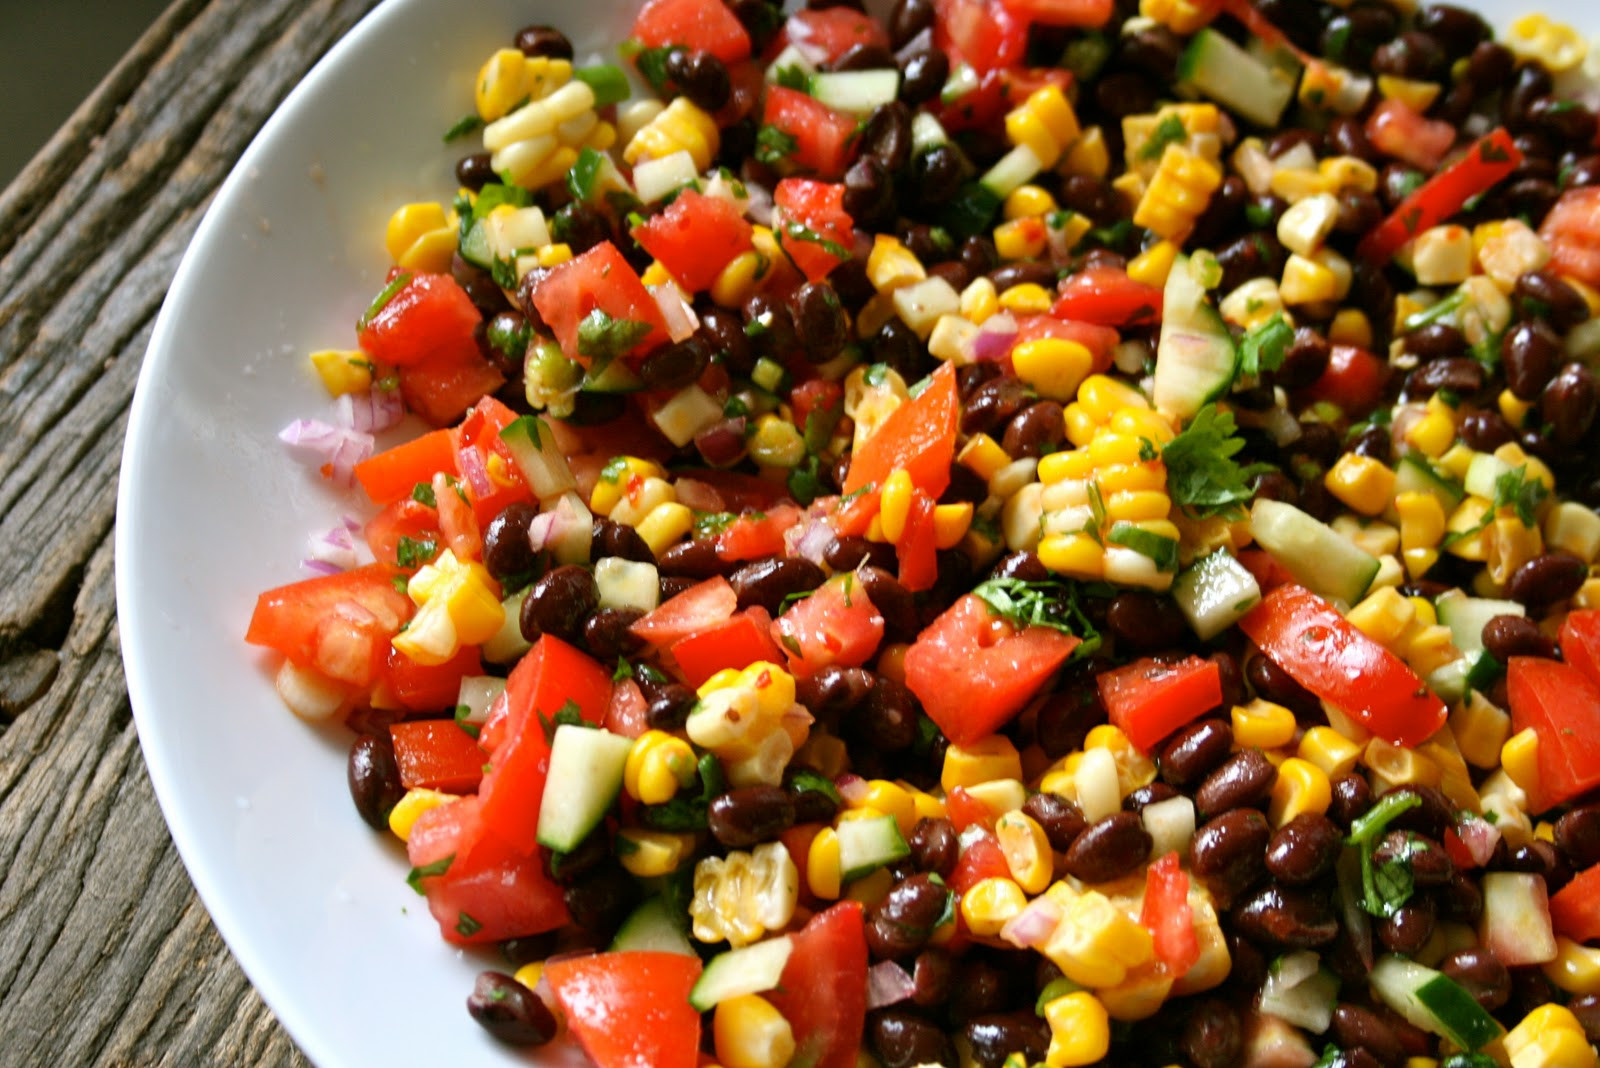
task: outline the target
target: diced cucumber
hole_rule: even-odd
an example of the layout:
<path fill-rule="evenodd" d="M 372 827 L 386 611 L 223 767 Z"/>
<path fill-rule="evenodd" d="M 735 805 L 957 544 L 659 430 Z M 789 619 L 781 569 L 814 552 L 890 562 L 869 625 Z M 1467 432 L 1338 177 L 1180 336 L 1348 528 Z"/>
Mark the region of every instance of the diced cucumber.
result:
<path fill-rule="evenodd" d="M 551 505 L 547 502 L 546 511 L 537 517 L 530 526 L 530 538 L 536 526 L 544 525 L 543 546 L 559 564 L 583 565 L 589 562 L 592 542 L 593 515 L 576 491 L 565 492 Z"/>
<path fill-rule="evenodd" d="M 791 78 L 790 70 L 798 73 L 801 77 L 801 84 L 808 84 L 811 76 L 816 73 L 816 68 L 797 47 L 790 43 L 778 54 L 767 68 L 765 78 L 767 82 L 776 84 L 783 78 Z"/>
<path fill-rule="evenodd" d="M 1476 453 L 1470 462 L 1464 481 L 1465 492 L 1493 501 L 1496 496 L 1497 481 L 1504 475 L 1510 474 L 1514 469 L 1510 464 L 1489 453 Z"/>
<path fill-rule="evenodd" d="M 1541 875 L 1527 873 L 1498 871 L 1485 874 L 1481 881 L 1484 904 L 1479 930 L 1481 940 L 1507 967 L 1548 962 L 1558 954 L 1545 883 Z"/>
<path fill-rule="evenodd" d="M 818 101 L 838 111 L 858 115 L 864 115 L 879 106 L 893 102 L 898 97 L 900 76 L 898 70 L 892 68 L 854 71 L 839 71 L 815 74 L 810 79 L 810 93 Z"/>
<path fill-rule="evenodd" d="M 515 420 L 500 431 L 500 436 L 529 487 L 542 502 L 556 497 L 576 488 L 576 482 L 565 457 L 557 445 L 549 426 L 537 416 L 525 415 Z"/>
<path fill-rule="evenodd" d="M 635 165 L 633 172 L 634 187 L 639 200 L 647 204 L 652 204 L 683 187 L 696 181 L 698 174 L 693 158 L 687 150 L 681 150 L 656 159 L 642 160 Z"/>
<path fill-rule="evenodd" d="M 632 951 L 652 951 L 673 953 L 688 956 L 697 956 L 681 921 L 675 917 L 665 901 L 655 896 L 638 907 L 622 924 L 609 947 L 611 952 Z"/>
<path fill-rule="evenodd" d="M 1439 972 L 1397 955 L 1382 956 L 1369 975 L 1370 986 L 1383 1002 L 1415 1026 L 1446 1038 L 1465 1049 L 1475 1050 L 1495 1040 L 1501 1033 L 1501 1026 L 1461 985 Z"/>
<path fill-rule="evenodd" d="M 1182 417 L 1192 416 L 1207 403 L 1225 395 L 1236 376 L 1240 352 L 1220 314 L 1208 303 L 1205 291 L 1191 270 L 1189 258 L 1180 254 L 1169 271 L 1163 295 L 1163 310 L 1154 371 L 1153 399 L 1158 410 Z"/>
<path fill-rule="evenodd" d="M 1262 62 L 1215 29 L 1205 28 L 1192 38 L 1179 61 L 1177 69 L 1178 84 L 1230 108 L 1246 119 L 1265 127 L 1277 126 L 1294 95 L 1298 79 L 1298 70 L 1291 71 Z"/>
<path fill-rule="evenodd" d="M 1172 594 L 1197 636 L 1203 640 L 1209 640 L 1232 626 L 1261 600 L 1261 590 L 1255 577 L 1226 550 L 1220 550 L 1196 562 L 1175 580 Z"/>
<path fill-rule="evenodd" d="M 1340 984 L 1336 975 L 1321 966 L 1320 956 L 1310 951 L 1300 951 L 1277 959 L 1271 966 L 1260 994 L 1259 1009 L 1316 1033 L 1325 1032 L 1331 1024 Z"/>
<path fill-rule="evenodd" d="M 1000 207 L 1002 199 L 977 182 L 969 182 L 960 188 L 955 196 L 945 205 L 940 214 L 940 223 L 954 235 L 964 238 L 984 233 Z"/>
<path fill-rule="evenodd" d="M 940 93 L 940 99 L 943 104 L 953 104 L 962 97 L 978 88 L 981 77 L 974 67 L 963 61 L 951 71 Z"/>
<path fill-rule="evenodd" d="M 502 605 L 505 615 L 501 628 L 481 648 L 483 658 L 491 663 L 506 664 L 518 659 L 531 648 L 531 644 L 522 634 L 520 626 L 521 607 L 531 587 L 527 587 L 504 599 Z"/>
<path fill-rule="evenodd" d="M 918 111 L 913 118 L 911 126 L 912 154 L 916 155 L 928 149 L 948 142 L 948 135 L 937 118 L 927 111 Z"/>
<path fill-rule="evenodd" d="M 1468 689 L 1471 672 L 1475 665 L 1478 654 L 1468 654 L 1439 667 L 1429 674 L 1425 680 L 1429 688 L 1442 699 L 1448 703 L 1452 703 L 1464 697 Z"/>
<path fill-rule="evenodd" d="M 1396 468 L 1395 495 L 1406 492 L 1425 492 L 1437 497 L 1447 517 L 1463 499 L 1464 491 L 1460 485 L 1436 472 L 1427 462 L 1408 455 L 1401 458 Z"/>
<path fill-rule="evenodd" d="M 1303 585 L 1322 596 L 1349 605 L 1356 603 L 1367 591 L 1380 569 L 1379 561 L 1325 524 L 1297 508 L 1284 502 L 1257 498 L 1252 507 L 1250 518 L 1251 530 L 1255 540 L 1286 568 Z"/>
<path fill-rule="evenodd" d="M 1474 654 L 1484 649 L 1482 634 L 1484 626 L 1496 615 L 1524 616 L 1526 611 L 1522 604 L 1512 601 L 1472 597 L 1455 588 L 1436 597 L 1435 606 L 1439 622 L 1451 629 L 1453 644 L 1465 654 Z"/>
<path fill-rule="evenodd" d="M 607 211 L 615 194 L 621 194 L 624 199 L 631 200 L 634 196 L 633 188 L 622 174 L 609 154 L 585 146 L 567 175 L 567 187 L 577 200 Z"/>
<path fill-rule="evenodd" d="M 458 689 L 458 723 L 480 726 L 486 721 L 490 705 L 506 690 L 506 679 L 490 676 L 467 676 L 462 678 Z M 463 705 L 469 710 L 464 714 L 459 711 Z"/>
<path fill-rule="evenodd" d="M 1043 163 L 1032 149 L 1026 145 L 1018 145 L 1003 156 L 979 179 L 979 184 L 1000 201 L 1043 171 Z"/>
<path fill-rule="evenodd" d="M 785 935 L 722 953 L 709 962 L 690 992 L 689 1001 L 696 1010 L 703 1012 L 730 998 L 772 990 L 778 986 L 793 948 L 792 937 Z"/>
<path fill-rule="evenodd" d="M 852 881 L 910 854 L 910 848 L 891 814 L 882 817 L 844 821 L 837 827 L 842 879 L 846 882 Z"/>
<path fill-rule="evenodd" d="M 644 383 L 637 373 L 622 360 L 611 360 L 597 373 L 586 373 L 580 386 L 583 391 L 606 393 L 624 393 L 638 391 L 644 387 Z"/>
<path fill-rule="evenodd" d="M 480 219 L 472 224 L 460 242 L 459 251 L 464 260 L 483 269 L 489 269 L 494 262 L 495 254 L 490 244 L 487 226 L 484 220 Z"/>
<path fill-rule="evenodd" d="M 621 790 L 626 759 L 632 746 L 631 739 L 592 727 L 563 724 L 556 729 L 551 746 L 548 775 L 542 797 L 537 828 L 537 840 L 544 847 L 563 852 L 570 851 L 585 839 L 603 819 Z"/>

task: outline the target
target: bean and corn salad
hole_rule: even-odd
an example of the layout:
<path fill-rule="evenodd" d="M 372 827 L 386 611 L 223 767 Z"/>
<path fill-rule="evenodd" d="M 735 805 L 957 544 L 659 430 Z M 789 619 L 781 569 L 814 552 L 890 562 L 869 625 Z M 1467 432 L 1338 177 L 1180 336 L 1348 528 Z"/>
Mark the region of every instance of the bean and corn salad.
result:
<path fill-rule="evenodd" d="M 787 15 L 763 0 L 648 0 L 620 54 L 584 59 L 555 27 L 523 28 L 478 71 L 452 198 L 399 206 L 383 235 L 394 266 L 349 348 L 311 355 L 335 415 L 287 427 L 282 438 L 378 509 L 312 541 L 312 577 L 263 594 L 248 639 L 284 653 L 276 687 L 296 714 L 350 725 L 349 787 L 361 819 L 405 845 L 412 882 L 451 943 L 497 945 L 505 963 L 482 973 L 467 1008 L 501 1042 L 537 1046 L 568 1035 L 600 1066 L 1123 1065 L 1272 1068 L 1586 1068 L 1600 1039 L 1600 503 L 1600 128 L 1580 78 L 1589 47 L 1570 26 L 1530 13 L 1499 38 L 1469 9 L 1350 0 L 899 0 L 885 20 L 825 1 Z M 374 439 L 409 411 L 436 429 L 381 450 Z"/>

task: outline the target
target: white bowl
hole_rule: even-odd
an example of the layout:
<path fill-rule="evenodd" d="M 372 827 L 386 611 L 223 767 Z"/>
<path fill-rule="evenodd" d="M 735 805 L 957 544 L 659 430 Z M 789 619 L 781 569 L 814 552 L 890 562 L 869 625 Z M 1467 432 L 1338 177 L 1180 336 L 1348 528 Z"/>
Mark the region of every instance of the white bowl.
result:
<path fill-rule="evenodd" d="M 441 145 L 439 134 L 471 107 L 471 80 L 483 58 L 522 25 L 543 22 L 564 28 L 580 50 L 612 55 L 630 23 L 634 0 L 475 0 L 389 0 L 331 50 L 270 120 L 222 188 L 180 267 L 154 332 L 133 405 L 121 477 L 116 549 L 119 613 L 128 686 L 151 778 L 181 855 L 206 906 L 244 969 L 304 1051 L 322 1066 L 527 1063 L 494 1043 L 464 1012 L 464 999 L 486 959 L 443 944 L 422 900 L 406 886 L 403 850 L 356 819 L 345 785 L 346 736 L 311 729 L 287 712 L 272 689 L 268 663 L 241 640 L 257 593 L 297 578 L 307 532 L 329 528 L 358 505 L 329 491 L 286 455 L 274 434 L 292 419 L 324 413 L 328 401 L 304 359 L 311 349 L 353 345 L 353 322 L 382 283 L 384 219 L 402 201 L 449 197 L 457 148 Z M 1600 29 L 1600 17 L 1574 4 L 1546 3 L 1551 13 Z M 1494 0 L 1478 6 L 1503 26 L 1522 5 Z"/>

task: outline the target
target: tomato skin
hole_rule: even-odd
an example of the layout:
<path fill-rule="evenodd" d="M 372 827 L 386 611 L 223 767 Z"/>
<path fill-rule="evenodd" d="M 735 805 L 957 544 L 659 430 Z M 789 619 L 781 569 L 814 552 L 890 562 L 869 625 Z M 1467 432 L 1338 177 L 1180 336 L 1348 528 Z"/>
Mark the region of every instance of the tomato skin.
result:
<path fill-rule="evenodd" d="M 456 705 L 462 678 L 484 674 L 478 646 L 464 646 L 451 660 L 439 665 L 426 666 L 417 664 L 391 644 L 388 652 L 385 675 L 391 695 L 406 709 L 413 712 L 436 712 L 453 709 Z"/>
<path fill-rule="evenodd" d="M 428 719 L 401 722 L 391 725 L 390 732 L 402 784 L 408 789 L 422 787 L 457 794 L 472 792 L 482 779 L 485 754 L 470 735 L 452 720 Z"/>
<path fill-rule="evenodd" d="M 1056 68 L 1038 68 L 1007 66 L 989 70 L 982 73 L 977 87 L 947 104 L 940 105 L 938 101 L 931 102 L 942 125 L 950 132 L 988 128 L 1002 121 L 1005 113 L 1022 102 L 1036 90 L 1053 84 L 1065 92 L 1072 86 L 1071 72 Z M 960 61 L 952 56 L 952 63 Z"/>
<path fill-rule="evenodd" d="M 1192 910 L 1188 902 L 1189 876 L 1182 870 L 1177 852 L 1170 852 L 1150 865 L 1147 871 L 1147 888 L 1140 921 L 1153 935 L 1157 957 L 1163 962 L 1169 975 L 1180 978 L 1199 960 L 1200 952 L 1193 926 Z"/>
<path fill-rule="evenodd" d="M 932 588 L 938 576 L 936 537 L 934 526 L 934 499 L 920 488 L 914 488 L 902 537 L 895 545 L 899 581 L 911 592 L 921 592 Z"/>
<path fill-rule="evenodd" d="M 1114 7 L 1112 0 L 1000 0 L 1000 5 L 1018 18 L 1033 23 L 1056 26 L 1076 26 L 1096 28 L 1104 25 L 1111 17 Z"/>
<path fill-rule="evenodd" d="M 669 340 L 659 307 L 640 279 L 639 275 L 611 242 L 606 241 L 555 267 L 534 286 L 533 298 L 536 308 L 557 339 L 564 354 L 588 367 L 590 358 L 579 351 L 579 323 L 596 308 L 615 319 L 647 323 L 651 329 L 628 355 L 634 358 Z"/>
<path fill-rule="evenodd" d="M 1294 582 L 1292 574 L 1275 557 L 1263 550 L 1251 548 L 1238 551 L 1235 556 L 1257 581 L 1264 594 L 1279 586 Z"/>
<path fill-rule="evenodd" d="M 954 366 L 946 361 L 935 371 L 930 385 L 918 396 L 898 407 L 853 455 L 842 490 L 847 496 L 869 485 L 879 489 L 896 468 L 905 468 L 915 486 L 936 500 L 948 486 L 950 465 L 953 460 L 959 416 L 959 403 Z"/>
<path fill-rule="evenodd" d="M 1444 704 L 1401 659 L 1348 623 L 1326 600 L 1294 583 L 1273 588 L 1240 622 L 1241 629 L 1269 658 L 1314 694 L 1343 708 L 1371 732 L 1394 744 L 1415 747 L 1437 731 L 1448 714 Z"/>
<path fill-rule="evenodd" d="M 484 395 L 495 391 L 505 384 L 505 376 L 478 352 L 474 343 L 473 348 L 442 351 L 429 359 L 398 369 L 399 388 L 408 409 L 436 427 L 444 427 L 455 421 Z"/>
<path fill-rule="evenodd" d="M 989 735 L 1019 712 L 1079 644 L 1079 639 L 1048 628 L 1032 627 L 1020 631 L 993 615 L 988 606 L 973 594 L 963 595 L 920 634 L 905 655 L 906 683 L 949 740 L 965 746 Z"/>
<path fill-rule="evenodd" d="M 728 620 L 737 608 L 738 596 L 725 578 L 718 576 L 706 580 L 666 601 L 630 626 L 632 633 L 653 645 L 662 648 Z"/>
<path fill-rule="evenodd" d="M 1115 349 L 1122 339 L 1116 328 L 1074 319 L 1063 319 L 1049 314 L 1018 317 L 1017 344 L 1039 338 L 1056 338 L 1077 342 L 1089 350 L 1092 356 L 1091 373 L 1103 373 L 1111 368 Z"/>
<path fill-rule="evenodd" d="M 950 888 L 962 895 L 986 878 L 1010 878 L 1010 872 L 1003 853 L 996 839 L 988 834 L 973 840 L 961 853 L 948 881 Z"/>
<path fill-rule="evenodd" d="M 1354 346 L 1336 345 L 1331 348 L 1329 364 L 1323 373 L 1306 391 L 1307 399 L 1329 401 L 1338 405 L 1345 414 L 1355 417 L 1365 414 L 1377 404 L 1383 393 L 1388 375 L 1387 365 L 1370 352 Z"/>
<path fill-rule="evenodd" d="M 451 432 L 443 429 L 432 431 L 375 455 L 355 465 L 355 476 L 374 504 L 385 505 L 409 497 L 418 483 L 430 483 L 434 473 L 441 471 L 455 476 L 457 470 Z"/>
<path fill-rule="evenodd" d="M 1551 268 L 1592 286 L 1600 285 L 1600 189 L 1584 187 L 1566 191 L 1546 216 L 1539 232 L 1551 249 Z"/>
<path fill-rule="evenodd" d="M 673 953 L 634 951 L 604 953 L 549 962 L 544 972 L 575 1036 L 599 1068 L 695 1068 L 700 1040 L 701 1018 L 687 998 L 703 967 L 697 958 Z"/>
<path fill-rule="evenodd" d="M 952 69 L 963 60 L 980 73 L 1017 66 L 1022 63 L 1026 52 L 1028 24 L 1025 19 L 1017 17 L 1006 5 L 989 3 L 984 0 L 935 0 L 934 46 L 950 55 Z"/>
<path fill-rule="evenodd" d="M 779 182 L 774 191 L 775 212 L 773 230 L 781 247 L 810 281 L 817 281 L 825 276 L 844 259 L 813 240 L 800 240 L 790 235 L 791 224 L 798 224 L 812 231 L 822 240 L 850 250 L 854 242 L 853 220 L 843 207 L 844 185 L 805 178 L 785 178 Z M 803 97 L 788 90 L 769 89 L 769 111 L 772 92 L 784 92 Z"/>
<path fill-rule="evenodd" d="M 362 687 L 370 683 L 384 661 L 385 646 L 412 612 L 411 601 L 392 584 L 401 573 L 380 563 L 340 573 L 308 579 L 269 590 L 260 595 L 245 636 L 247 642 L 275 649 L 300 666 L 316 668 L 338 680 Z M 349 640 L 356 648 L 345 647 L 337 658 L 338 665 L 349 670 L 326 670 L 335 667 L 332 645 L 335 639 Z"/>
<path fill-rule="evenodd" d="M 467 413 L 460 425 L 451 432 L 455 454 L 455 471 L 462 473 L 461 490 L 466 493 L 479 529 L 485 528 L 507 505 L 516 502 L 533 503 L 533 495 L 511 457 L 509 450 L 499 438 L 500 431 L 517 419 L 517 414 L 493 396 L 483 396 Z M 489 478 L 491 489 L 483 494 L 470 478 L 464 477 L 469 462 L 474 462 Z M 497 455 L 500 461 L 497 476 L 489 461 Z"/>
<path fill-rule="evenodd" d="M 827 60 L 818 66 L 830 65 L 856 44 L 890 47 L 888 35 L 880 22 L 870 16 L 846 7 L 834 7 L 820 10 L 800 10 L 791 15 L 785 23 L 785 33 L 789 42 L 801 47 L 803 51 L 817 50 L 824 54 Z"/>
<path fill-rule="evenodd" d="M 1600 863 L 1580 873 L 1549 899 L 1549 907 L 1555 932 L 1583 944 L 1600 938 Z"/>
<path fill-rule="evenodd" d="M 690 187 L 679 193 L 665 211 L 650 218 L 631 230 L 633 238 L 662 264 L 686 290 L 696 292 L 708 289 L 731 259 L 752 246 L 753 226 L 740 213 L 737 205 L 721 197 L 706 197 Z"/>
<path fill-rule="evenodd" d="M 1559 637 L 1560 648 L 1565 662 L 1580 670 L 1590 681 L 1600 685 L 1600 610 L 1589 609 L 1571 612 L 1563 623 Z"/>
<path fill-rule="evenodd" d="M 815 916 L 793 936 L 794 947 L 777 989 L 765 995 L 790 1023 L 797 1042 L 796 1054 L 790 1063 L 818 1068 L 853 1068 L 862 1038 L 866 1008 L 866 976 L 868 960 L 863 907 L 855 901 L 841 901 Z"/>
<path fill-rule="evenodd" d="M 727 64 L 736 64 L 751 55 L 751 43 L 747 32 L 734 14 L 724 5 L 705 4 L 700 0 L 647 0 L 634 21 L 632 35 L 648 47 L 661 47 L 673 44 L 684 45 L 692 51 L 708 51 Z"/>
<path fill-rule="evenodd" d="M 709 486 L 721 499 L 721 510 L 737 513 L 748 511 L 769 512 L 783 504 L 794 505 L 784 486 L 769 480 L 740 472 L 706 468 L 679 468 L 679 477 L 686 477 Z"/>
<path fill-rule="evenodd" d="M 1574 665 L 1536 657 L 1511 657 L 1507 667 L 1507 688 L 1514 733 L 1533 727 L 1538 737 L 1538 797 L 1530 797 L 1530 813 L 1569 801 L 1600 783 L 1600 687 Z"/>
<path fill-rule="evenodd" d="M 1123 269 L 1105 266 L 1093 266 L 1070 277 L 1063 285 L 1051 313 L 1059 318 L 1115 327 L 1144 324 L 1159 320 L 1163 304 L 1163 290 L 1133 281 Z"/>
<path fill-rule="evenodd" d="M 417 272 L 358 332 L 358 344 L 375 363 L 402 368 L 438 358 L 445 353 L 478 353 L 472 333 L 482 317 L 462 287 L 449 275 Z"/>
<path fill-rule="evenodd" d="M 668 649 L 688 684 L 696 689 L 719 671 L 727 668 L 742 669 L 758 661 L 781 662 L 783 658 L 778 646 L 769 635 L 771 620 L 764 609 L 752 607 L 719 624 L 677 640 Z"/>
<path fill-rule="evenodd" d="M 439 520 L 437 510 L 407 497 L 389 504 L 366 525 L 364 535 L 376 560 L 382 564 L 398 567 L 398 547 L 400 538 L 405 537 L 415 541 L 440 541 Z"/>
<path fill-rule="evenodd" d="M 1473 197 L 1483 193 L 1513 171 L 1522 162 L 1523 154 L 1508 131 L 1502 127 L 1491 131 L 1473 145 L 1454 162 L 1435 174 L 1400 203 L 1379 225 L 1368 232 L 1357 248 L 1358 255 L 1376 265 L 1382 265 L 1403 245 L 1417 234 L 1450 219 Z"/>
<path fill-rule="evenodd" d="M 824 179 L 838 179 L 850 162 L 851 150 L 850 142 L 855 132 L 855 122 L 850 116 L 837 112 L 804 93 L 779 86 L 772 86 L 767 89 L 762 123 L 780 130 L 794 140 L 795 146 L 787 160 L 797 169 Z M 785 245 L 794 256 L 793 245 L 800 242 L 785 241 Z"/>
<path fill-rule="evenodd" d="M 787 551 L 783 535 L 800 520 L 800 510 L 792 504 L 780 504 L 759 515 L 745 514 L 736 519 L 717 535 L 717 555 L 724 561 L 751 560 L 773 555 L 782 555 Z"/>
<path fill-rule="evenodd" d="M 864 664 L 875 654 L 884 634 L 884 620 L 859 584 L 848 573 L 831 579 L 809 596 L 798 601 L 771 624 L 772 637 L 784 649 L 790 671 L 799 678 L 807 678 L 829 665 L 855 667 Z"/>
<path fill-rule="evenodd" d="M 975 797 L 962 787 L 956 786 L 948 791 L 946 799 L 946 814 L 958 832 L 963 831 L 970 826 L 979 825 L 992 832 L 997 817 L 988 804 Z"/>
<path fill-rule="evenodd" d="M 1113 724 L 1120 728 L 1140 751 L 1148 754 L 1163 738 L 1222 702 L 1220 671 L 1216 662 L 1191 655 L 1178 664 L 1163 663 L 1148 657 L 1098 676 L 1096 684 Z"/>
<path fill-rule="evenodd" d="M 504 734 L 492 749 L 479 793 L 484 827 L 513 848 L 531 854 L 537 846 L 537 824 L 549 763 L 550 745 L 539 716 L 552 719 L 570 699 L 576 704 L 584 721 L 598 725 L 604 721 L 612 687 L 609 673 L 584 653 L 549 635 L 542 635 L 508 677 Z M 482 735 L 487 739 L 496 737 L 486 727 Z"/>

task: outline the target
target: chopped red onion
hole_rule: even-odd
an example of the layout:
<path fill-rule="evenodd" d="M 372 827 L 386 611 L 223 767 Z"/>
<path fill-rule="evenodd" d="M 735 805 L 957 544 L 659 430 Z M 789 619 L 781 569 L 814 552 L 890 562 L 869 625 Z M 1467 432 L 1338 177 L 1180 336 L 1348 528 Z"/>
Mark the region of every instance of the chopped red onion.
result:
<path fill-rule="evenodd" d="M 1496 826 L 1477 816 L 1462 818 L 1456 825 L 1454 829 L 1476 865 L 1483 866 L 1490 861 L 1503 834 Z"/>
<path fill-rule="evenodd" d="M 819 565 L 824 563 L 826 552 L 835 540 L 834 531 L 825 518 L 818 516 L 809 516 L 785 533 L 784 538 L 791 555 L 801 557 Z"/>
<path fill-rule="evenodd" d="M 980 361 L 996 361 L 1006 358 L 1017 341 L 1017 333 L 1014 329 L 1009 331 L 991 329 L 986 326 L 975 335 L 972 342 L 973 357 Z"/>
<path fill-rule="evenodd" d="M 746 182 L 745 186 L 748 196 L 744 211 L 745 217 L 755 224 L 770 227 L 773 220 L 774 202 L 772 192 L 763 185 L 753 182 Z"/>
<path fill-rule="evenodd" d="M 910 998 L 915 990 L 914 978 L 902 967 L 893 961 L 886 960 L 869 967 L 867 975 L 867 1009 L 872 1010 L 895 1004 Z"/>
<path fill-rule="evenodd" d="M 370 434 L 349 428 L 330 425 L 319 420 L 300 419 L 289 424 L 278 436 L 302 462 L 314 463 L 327 468 L 326 473 L 338 487 L 348 488 L 354 485 L 354 466 L 373 454 L 375 442 Z"/>
<path fill-rule="evenodd" d="M 464 448 L 458 451 L 457 457 L 461 472 L 476 497 L 482 499 L 493 494 L 494 488 L 481 453 L 475 448 Z"/>
<path fill-rule="evenodd" d="M 682 341 L 694 334 L 698 328 L 699 322 L 682 289 L 674 281 L 669 281 L 648 287 L 661 312 L 672 342 Z"/>
<path fill-rule="evenodd" d="M 866 780 L 860 776 L 852 773 L 845 773 L 835 778 L 835 785 L 839 791 L 842 799 L 847 805 L 858 806 L 866 802 L 870 789 Z"/>
<path fill-rule="evenodd" d="M 314 558 L 305 558 L 301 563 L 305 569 L 324 576 L 341 574 L 345 569 L 329 562 Z"/>
<path fill-rule="evenodd" d="M 1042 896 L 1031 901 L 1021 912 L 1006 923 L 1000 931 L 1000 938 L 1022 949 L 1036 948 L 1045 944 L 1059 925 L 1061 918 L 1060 908 L 1054 900 Z"/>
<path fill-rule="evenodd" d="M 680 477 L 673 483 L 678 502 L 695 511 L 715 513 L 727 510 L 725 502 L 720 493 L 709 483 L 688 477 Z"/>
<path fill-rule="evenodd" d="M 529 543 L 534 552 L 541 552 L 549 545 L 572 531 L 578 522 L 588 525 L 592 520 L 580 517 L 567 508 L 555 507 L 536 516 L 529 525 Z"/>
<path fill-rule="evenodd" d="M 343 524 L 323 533 L 310 535 L 309 550 L 311 559 L 307 561 L 308 567 L 313 562 L 331 567 L 335 572 L 356 567 L 358 562 L 357 549 L 352 532 Z"/>
<path fill-rule="evenodd" d="M 396 425 L 404 417 L 404 405 L 398 391 L 374 388 L 359 394 L 343 394 L 335 400 L 336 419 L 340 425 L 365 433 L 376 433 Z"/>

